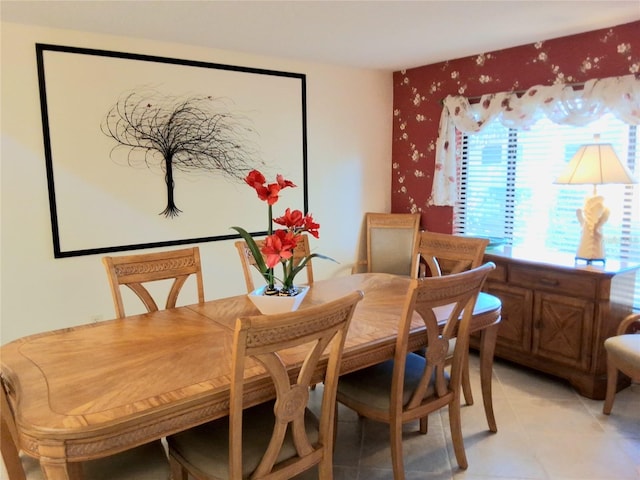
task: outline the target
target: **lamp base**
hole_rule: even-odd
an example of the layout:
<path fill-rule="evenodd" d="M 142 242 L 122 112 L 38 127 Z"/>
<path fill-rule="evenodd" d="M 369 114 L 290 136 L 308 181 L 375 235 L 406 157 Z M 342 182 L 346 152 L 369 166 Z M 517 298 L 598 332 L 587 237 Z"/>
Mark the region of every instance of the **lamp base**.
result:
<path fill-rule="evenodd" d="M 594 195 L 586 198 L 583 209 L 577 209 L 576 214 L 582 228 L 582 232 L 580 242 L 575 256 L 576 260 L 586 260 L 587 264 L 591 264 L 595 261 L 604 262 L 605 253 L 602 229 L 609 217 L 609 209 L 605 206 L 603 197 L 599 195 Z"/>
<path fill-rule="evenodd" d="M 575 263 L 577 264 L 580 262 L 585 262 L 586 265 L 591 265 L 594 263 L 602 263 L 603 266 L 606 262 L 606 258 L 585 258 L 577 256 L 575 258 Z"/>

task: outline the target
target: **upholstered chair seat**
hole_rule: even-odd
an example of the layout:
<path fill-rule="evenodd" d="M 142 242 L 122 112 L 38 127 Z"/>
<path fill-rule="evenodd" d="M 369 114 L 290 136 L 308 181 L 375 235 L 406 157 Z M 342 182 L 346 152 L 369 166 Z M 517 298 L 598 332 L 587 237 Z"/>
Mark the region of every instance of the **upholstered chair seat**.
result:
<path fill-rule="evenodd" d="M 393 375 L 394 361 L 390 360 L 343 376 L 339 388 L 342 398 L 351 398 L 377 409 L 386 410 L 390 409 L 390 392 Z M 424 356 L 413 353 L 409 353 L 406 358 L 404 385 L 402 401 L 403 406 L 407 405 L 410 400 L 412 394 L 418 386 L 425 368 L 426 361 Z M 435 376 L 435 371 L 424 396 L 428 398 L 436 395 L 434 386 Z M 450 378 L 445 370 L 444 375 L 447 385 Z M 449 343 L 455 345 L 454 341 Z"/>
<path fill-rule="evenodd" d="M 225 417 L 219 420 L 192 429 L 187 432 L 172 436 L 172 449 L 182 457 L 189 464 L 197 467 L 199 471 L 207 472 L 207 476 L 217 478 L 230 478 L 229 465 L 229 417 Z M 268 402 L 246 410 L 243 415 L 242 478 L 249 478 L 250 474 L 256 470 L 271 440 L 273 428 L 276 420 L 273 412 L 274 402 Z M 289 430 L 286 435 L 276 461 L 277 464 L 298 457 L 291 433 Z M 310 442 L 315 445 L 318 441 L 319 427 L 319 421 L 308 409 L 305 413 L 305 427 Z"/>
<path fill-rule="evenodd" d="M 634 334 L 627 334 L 609 338 L 604 342 L 608 353 L 614 355 L 621 361 L 629 365 L 638 370 L 640 370 L 640 335 Z"/>

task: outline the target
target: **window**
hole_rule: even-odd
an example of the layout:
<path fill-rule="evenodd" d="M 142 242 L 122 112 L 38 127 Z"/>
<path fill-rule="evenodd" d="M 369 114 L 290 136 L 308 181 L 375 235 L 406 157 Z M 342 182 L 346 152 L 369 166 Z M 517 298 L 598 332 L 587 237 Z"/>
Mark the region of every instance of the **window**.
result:
<path fill-rule="evenodd" d="M 593 187 L 589 185 L 556 185 L 552 183 L 582 144 L 592 143 L 594 133 L 600 133 L 600 141 L 612 144 L 621 160 L 626 162 L 636 178 L 640 172 L 638 160 L 638 127 L 626 124 L 612 115 L 606 115 L 585 127 L 577 127 L 556 124 L 545 118 L 537 122 L 528 130 L 506 128 L 499 122 L 491 122 L 481 133 L 462 135 L 462 159 L 458 201 L 454 208 L 454 233 L 460 233 L 503 238 L 510 245 L 527 249 L 552 250 L 575 254 L 578 245 L 581 229 L 576 213 Z M 607 258 L 640 263 L 640 190 L 637 185 L 598 185 L 597 190 L 610 210 L 610 216 L 603 229 Z M 640 279 L 636 279 L 635 292 L 625 292 L 634 296 L 634 307 L 640 310 Z"/>

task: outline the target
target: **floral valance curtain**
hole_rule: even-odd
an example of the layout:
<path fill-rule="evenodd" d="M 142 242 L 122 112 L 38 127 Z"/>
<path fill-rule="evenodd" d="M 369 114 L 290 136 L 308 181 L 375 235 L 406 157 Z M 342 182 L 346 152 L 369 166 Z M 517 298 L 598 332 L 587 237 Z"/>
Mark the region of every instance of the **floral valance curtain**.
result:
<path fill-rule="evenodd" d="M 533 86 L 520 96 L 512 92 L 495 93 L 483 95 L 478 103 L 470 104 L 466 97 L 458 96 L 447 96 L 444 100 L 436 148 L 436 160 L 432 193 L 430 203 L 434 205 L 453 206 L 457 197 L 457 177 L 456 130 L 465 133 L 479 132 L 492 121 L 500 121 L 506 128 L 527 129 L 544 115 L 555 123 L 582 126 L 586 125 L 607 113 L 612 113 L 625 122 L 634 125 L 640 125 L 640 79 L 633 75 L 587 80 L 582 90 L 576 90 L 572 87 L 562 84 L 547 86 Z"/>

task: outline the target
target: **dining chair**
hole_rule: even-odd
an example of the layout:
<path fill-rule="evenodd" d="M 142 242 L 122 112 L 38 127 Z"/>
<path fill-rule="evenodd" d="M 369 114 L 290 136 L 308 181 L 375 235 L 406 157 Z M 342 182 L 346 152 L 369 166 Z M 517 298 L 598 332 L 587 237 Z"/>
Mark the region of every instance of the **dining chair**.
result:
<path fill-rule="evenodd" d="M 243 239 L 234 243 L 240 258 L 246 285 L 247 293 L 254 291 L 255 287 L 253 276 L 253 270 L 257 268 L 255 260 L 252 253 L 247 244 Z M 298 237 L 298 242 L 294 251 L 294 265 L 298 265 L 302 260 L 310 255 L 310 248 L 308 234 L 303 234 Z M 312 284 L 314 280 L 312 260 L 310 258 L 305 265 L 304 272 L 305 270 L 307 278 L 306 283 L 308 285 Z M 256 240 L 257 248 L 262 248 L 265 240 Z"/>
<path fill-rule="evenodd" d="M 631 314 L 624 318 L 617 328 L 616 335 L 608 338 L 604 341 L 604 345 L 607 356 L 607 385 L 603 413 L 609 415 L 612 409 L 617 388 L 618 372 L 619 371 L 630 377 L 632 381 L 640 382 L 640 313 Z"/>
<path fill-rule="evenodd" d="M 167 480 L 171 479 L 168 459 L 163 446 L 159 440 L 105 458 L 72 464 L 82 472 L 83 477 L 87 480 Z M 10 480 L 45 480 L 38 459 L 30 456 L 21 451 L 18 431 L 14 415 L 14 406 L 10 401 L 7 392 L 7 386 L 2 378 L 2 384 L 0 390 L 0 433 L 1 439 L 0 448 L 4 464 Z"/>
<path fill-rule="evenodd" d="M 489 242 L 488 238 L 464 236 L 425 231 L 421 231 L 414 245 L 412 270 L 410 275 L 415 276 L 419 275 L 420 265 L 423 261 L 431 276 L 439 276 L 444 274 L 459 273 L 466 270 L 476 268 L 482 264 L 485 251 Z"/>
<path fill-rule="evenodd" d="M 462 236 L 425 231 L 421 231 L 414 246 L 412 273 L 412 277 L 419 275 L 423 270 L 432 276 L 440 276 L 444 274 L 458 273 L 471 269 L 476 268 L 482 264 L 484 253 L 489 242 L 488 238 Z M 463 394 L 467 405 L 473 405 L 473 397 L 470 382 L 468 362 L 466 360 L 462 378 Z M 452 350 L 448 362 L 452 359 Z M 427 269 L 420 269 L 425 265 Z"/>
<path fill-rule="evenodd" d="M 168 437 L 169 455 L 174 480 L 187 480 L 189 474 L 197 479 L 232 479 L 250 478 L 289 479 L 317 465 L 319 479 L 332 479 L 334 414 L 336 389 L 345 339 L 350 321 L 356 306 L 363 296 L 362 292 L 355 291 L 334 301 L 282 314 L 237 318 L 233 343 L 229 416 Z M 251 392 L 244 389 L 243 378 L 250 372 L 264 372 L 265 382 L 270 380 L 275 391 L 275 400 L 244 409 L 251 400 Z M 324 385 L 319 416 L 315 416 L 308 408 L 310 383 L 318 381 L 321 367 Z M 294 375 L 288 368 L 292 365 L 299 366 Z"/>
<path fill-rule="evenodd" d="M 460 273 L 437 277 L 413 278 L 403 306 L 393 359 L 340 377 L 337 392 L 337 401 L 356 411 L 360 415 L 372 420 L 389 424 L 392 464 L 395 480 L 404 479 L 404 467 L 402 445 L 403 424 L 420 419 L 420 433 L 427 433 L 427 418 L 429 414 L 447 406 L 454 453 L 459 467 L 465 470 L 468 466 L 461 429 L 460 392 L 462 370 L 468 346 L 470 323 L 476 299 L 489 272 L 496 267 L 490 262 L 475 269 Z M 426 328 L 428 348 L 424 357 L 408 350 L 409 333 L 416 317 L 414 313 L 418 314 Z M 450 343 L 455 337 L 456 341 L 450 373 L 445 370 L 445 363 Z"/>
<path fill-rule="evenodd" d="M 398 213 L 379 213 L 367 212 L 365 216 L 365 226 L 366 238 L 365 242 L 366 258 L 357 262 L 353 269 L 352 273 L 366 272 L 371 273 L 387 273 L 405 275 L 410 275 L 413 262 L 411 257 L 420 225 L 420 214 Z"/>
<path fill-rule="evenodd" d="M 177 299 L 186 281 L 191 275 L 195 275 L 198 303 L 204 302 L 204 290 L 199 248 L 194 246 L 192 248 L 123 256 L 106 256 L 101 259 L 107 272 L 117 318 L 125 318 L 125 312 L 121 289 L 121 286 L 126 286 L 131 289 L 144 304 L 148 312 L 158 311 L 159 307 L 147 285 L 152 282 L 157 282 L 173 280 L 164 308 L 168 309 L 176 306 Z"/>

